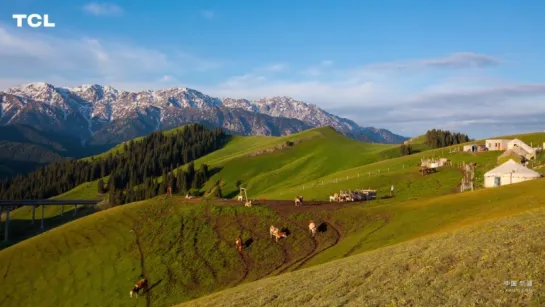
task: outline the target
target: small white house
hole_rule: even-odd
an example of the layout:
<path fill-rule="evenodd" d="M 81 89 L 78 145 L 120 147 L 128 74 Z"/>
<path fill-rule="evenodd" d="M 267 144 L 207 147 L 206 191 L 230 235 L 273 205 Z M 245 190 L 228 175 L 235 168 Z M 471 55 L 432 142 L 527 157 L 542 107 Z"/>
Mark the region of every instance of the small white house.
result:
<path fill-rule="evenodd" d="M 484 184 L 485 188 L 494 187 L 517 183 L 536 179 L 541 177 L 541 174 L 530 169 L 510 159 L 510 160 L 484 174 Z"/>
<path fill-rule="evenodd" d="M 508 146 L 509 140 L 501 139 L 493 139 L 489 140 L 486 140 L 486 142 L 485 144 L 489 151 L 502 151 L 508 149 Z"/>
<path fill-rule="evenodd" d="M 518 139 L 512 139 L 508 144 L 508 149 L 513 149 L 518 148 L 516 149 L 521 149 L 526 153 L 525 156 L 527 158 L 535 158 L 536 154 L 536 150 L 527 144 L 522 141 Z"/>
<path fill-rule="evenodd" d="M 478 146 L 476 144 L 472 144 L 470 145 L 464 145 L 463 147 L 463 151 L 466 152 L 477 152 L 478 150 Z"/>

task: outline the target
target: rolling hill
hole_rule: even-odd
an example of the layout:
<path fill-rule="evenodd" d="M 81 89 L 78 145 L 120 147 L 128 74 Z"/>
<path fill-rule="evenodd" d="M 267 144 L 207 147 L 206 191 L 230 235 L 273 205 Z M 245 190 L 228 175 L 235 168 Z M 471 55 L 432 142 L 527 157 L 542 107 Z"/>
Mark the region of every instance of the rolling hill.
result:
<path fill-rule="evenodd" d="M 513 215 L 545 206 L 540 189 L 544 180 L 535 181 L 489 190 L 445 196 L 425 201 L 416 200 L 389 204 L 363 203 L 312 205 L 294 208 L 291 202 L 262 204 L 247 208 L 232 202 L 214 200 L 199 202 L 186 202 L 180 197 L 163 202 L 162 198 L 126 205 L 103 211 L 62 226 L 22 242 L 0 252 L 0 262 L 6 264 L 2 272 L 1 306 L 41 305 L 39 306 L 110 305 L 122 306 L 135 304 L 128 297 L 128 291 L 141 272 L 147 275 L 153 288 L 138 304 L 144 304 L 147 299 L 156 306 L 167 306 L 244 283 L 359 253 L 373 250 L 436 233 L 453 230 L 492 219 Z M 277 243 L 269 237 L 268 230 L 270 223 L 287 230 L 291 235 Z M 321 230 L 314 241 L 305 226 L 308 219 L 316 221 Z M 240 235 L 246 244 L 244 253 L 240 256 L 234 248 L 234 238 Z M 50 287 L 51 278 L 62 287 Z M 24 289 L 34 289 L 30 297 Z M 502 282 L 508 276 L 500 276 Z"/>
<path fill-rule="evenodd" d="M 235 136 L 223 147 L 195 161 L 196 166 L 205 163 L 218 171 L 208 182 L 202 191 L 210 191 L 218 181 L 222 182 L 223 197 L 234 198 L 237 192 L 236 181 L 241 179 L 243 186 L 248 187 L 248 197 L 255 199 L 263 198 L 292 200 L 295 195 L 303 195 L 308 200 L 327 200 L 328 196 L 340 190 L 371 188 L 377 189 L 380 198 L 389 193 L 390 186 L 395 184 L 397 196 L 396 200 L 380 199 L 376 203 L 398 202 L 403 196 L 409 199 L 423 199 L 458 192 L 461 175 L 460 170 L 453 168 L 446 168 L 433 175 L 422 177 L 416 166 L 422 157 L 441 156 L 450 158 L 455 165 L 462 162 L 477 162 L 476 177 L 477 187 L 482 186 L 482 174 L 496 166 L 496 159 L 500 152 L 488 152 L 475 154 L 460 152 L 462 145 L 420 152 L 409 156 L 399 157 L 399 147 L 394 145 L 368 144 L 357 142 L 344 137 L 330 128 L 325 127 L 309 130 L 298 134 L 282 137 L 249 137 Z M 101 197 L 97 192 L 97 181 L 83 184 L 64 194 L 71 199 L 81 199 Z M 535 133 L 515 136 L 526 142 L 545 140 L 545 133 Z M 122 154 L 124 143 L 104 154 L 98 155 L 95 159 L 104 157 L 109 153 Z M 59 213 L 58 209 L 46 207 L 45 215 Z M 30 219 L 28 209 L 17 218 Z M 163 133 L 172 134 L 184 128 L 178 128 Z M 21 238 L 28 237 L 23 226 Z M 305 159 L 309 161 L 301 167 L 300 162 Z M 49 226 L 59 225 L 50 221 Z M 286 146 L 291 142 L 293 146 Z"/>
<path fill-rule="evenodd" d="M 79 305 L 143 305 L 149 302 L 157 306 L 165 306 L 191 300 L 215 292 L 243 284 L 249 284 L 203 299 L 200 304 L 217 304 L 218 299 L 254 304 L 239 297 L 240 290 L 250 293 L 261 286 L 250 282 L 268 277 L 281 278 L 296 289 L 305 289 L 299 275 L 321 269 L 331 272 L 345 269 L 345 261 L 357 261 L 351 256 L 366 257 L 364 277 L 372 263 L 381 263 L 380 272 L 394 271 L 402 259 L 394 258 L 389 262 L 375 253 L 390 253 L 397 248 L 406 249 L 413 245 L 413 240 L 474 225 L 545 207 L 541 193 L 543 179 L 494 189 L 463 193 L 455 193 L 461 175 L 456 168 L 446 168 L 424 177 L 417 171 L 420 158 L 430 156 L 446 156 L 454 162 L 477 162 L 480 174 L 495 165 L 499 152 L 472 153 L 452 152 L 459 146 L 427 151 L 404 157 L 385 156 L 385 151 L 393 153 L 391 145 L 364 144 L 350 140 L 328 128 L 321 128 L 286 137 L 235 137 L 225 146 L 195 161 L 196 165 L 205 163 L 220 170 L 208 182 L 204 190 L 222 180 L 224 196 L 234 196 L 237 191 L 234 181 L 241 180 L 249 190 L 249 196 L 258 199 L 253 207 L 247 208 L 234 201 L 211 198 L 188 201 L 178 196 L 164 202 L 162 196 L 102 211 L 63 225 L 0 251 L 0 262 L 9 264 L 0 273 L 4 287 L 0 292 L 2 306 L 19 306 L 39 303 L 44 306 Z M 379 200 L 361 203 L 325 204 L 319 200 L 340 189 L 363 187 L 379 188 Z M 148 276 L 153 290 L 137 301 L 128 299 L 128 291 L 141 272 Z M 445 297 L 431 298 L 428 292 L 413 296 L 384 287 L 385 293 L 394 293 L 397 305 L 404 300 L 445 303 Z M 311 303 L 313 298 L 308 295 L 299 297 L 274 286 L 270 296 L 258 297 L 257 302 L 265 302 L 276 294 L 278 300 L 272 304 L 286 304 L 286 295 L 299 302 L 306 299 Z M 96 183 L 91 181 L 59 197 L 89 197 L 96 192 Z M 269 236 L 268 229 L 271 223 L 289 232 L 288 237 L 276 243 Z M 472 270 L 458 265 L 460 280 L 471 283 Z M 315 240 L 308 234 L 307 223 L 310 218 L 320 226 Z M 244 253 L 240 256 L 234 248 L 234 238 L 240 235 L 246 244 Z M 436 259 L 414 258 L 418 266 L 439 265 Z M 306 205 L 294 208 L 292 198 L 299 194 L 305 195 Z M 22 208 L 13 214 L 23 223 L 28 223 L 28 211 Z M 369 283 L 382 277 L 395 279 L 405 276 L 382 273 L 369 277 Z M 396 197 L 382 198 L 391 184 L 396 185 Z M 343 297 L 345 303 L 355 304 L 363 298 L 357 295 Z M 487 242 L 487 231 L 473 241 L 475 245 Z M 55 281 L 64 287 L 49 287 L 48 276 L 55 276 Z M 348 278 L 342 281 L 358 290 L 361 285 Z M 429 244 L 443 248 L 442 239 L 430 239 Z M 521 137 L 544 140 L 545 133 Z M 310 269 L 286 275 L 280 274 L 304 268 Z M 522 246 L 512 246 L 513 251 L 526 251 Z M 24 289 L 32 289 L 36 295 L 28 296 Z M 449 282 L 447 277 L 440 279 L 439 286 Z M 526 302 L 542 302 L 539 296 Z M 525 273 L 523 265 L 514 273 Z M 370 294 L 369 299 L 384 302 Z M 326 263 L 327 268 L 315 266 Z"/>
<path fill-rule="evenodd" d="M 323 305 L 328 306 L 469 306 L 482 305 L 505 306 L 543 306 L 545 302 L 544 288 L 542 282 L 545 278 L 545 263 L 542 256 L 544 246 L 540 239 L 543 234 L 545 221 L 545 208 L 541 207 L 523 213 L 413 240 L 295 272 L 246 284 L 182 304 L 177 306 L 284 306 L 288 305 L 307 306 Z M 515 281 L 518 285 L 512 286 L 511 281 Z"/>

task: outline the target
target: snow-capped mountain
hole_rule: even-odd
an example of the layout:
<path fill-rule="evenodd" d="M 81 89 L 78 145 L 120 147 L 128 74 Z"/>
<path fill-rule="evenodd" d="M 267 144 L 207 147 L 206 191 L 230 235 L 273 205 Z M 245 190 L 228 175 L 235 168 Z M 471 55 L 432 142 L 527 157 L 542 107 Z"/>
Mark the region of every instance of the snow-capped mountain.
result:
<path fill-rule="evenodd" d="M 352 121 L 332 115 L 314 105 L 294 100 L 288 97 L 279 97 L 265 98 L 254 102 L 243 99 L 218 99 L 189 88 L 171 88 L 162 90 L 133 92 L 117 90 L 109 86 L 87 85 L 71 88 L 56 87 L 47 83 L 30 83 L 0 91 L 0 125 L 25 124 L 45 131 L 56 131 L 77 136 L 83 141 L 89 141 L 99 144 L 118 143 L 160 129 L 168 129 L 185 124 L 199 122 L 212 127 L 221 127 L 233 133 L 245 135 L 286 135 L 314 127 L 329 125 L 346 135 L 360 140 L 387 143 L 400 143 L 407 139 L 386 130 L 360 127 Z"/>
<path fill-rule="evenodd" d="M 341 133 L 356 139 L 385 143 L 402 143 L 406 138 L 394 134 L 388 130 L 371 127 L 361 127 L 351 120 L 331 114 L 313 104 L 308 104 L 304 102 L 295 100 L 289 97 L 281 96 L 264 98 L 253 102 L 245 99 L 235 99 L 227 98 L 222 100 L 225 106 L 232 108 L 240 108 L 249 111 L 269 115 L 275 117 L 282 117 L 298 119 L 314 127 L 325 126 L 331 126 Z"/>

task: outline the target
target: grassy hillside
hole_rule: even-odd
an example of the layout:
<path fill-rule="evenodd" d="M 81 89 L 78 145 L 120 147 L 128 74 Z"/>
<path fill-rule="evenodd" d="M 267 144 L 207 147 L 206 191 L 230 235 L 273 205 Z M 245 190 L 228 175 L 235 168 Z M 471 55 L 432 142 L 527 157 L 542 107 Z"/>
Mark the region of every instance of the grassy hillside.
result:
<path fill-rule="evenodd" d="M 545 278 L 544 245 L 541 240 L 545 223 L 545 208 L 540 208 L 522 214 L 415 240 L 296 272 L 247 284 L 180 305 L 185 306 L 317 306 L 473 306 L 480 305 L 503 306 L 545 306 L 545 288 L 542 282 Z M 517 287 L 506 286 L 505 281 L 517 280 Z M 533 281 L 531 286 L 526 285 L 527 281 Z M 524 281 L 525 285 L 521 286 L 519 281 Z"/>
<path fill-rule="evenodd" d="M 246 146 L 254 143 L 240 141 L 237 147 L 228 147 L 206 156 L 196 161 L 196 164 L 205 163 L 212 167 L 217 167 L 221 170 L 211 178 L 206 188 L 210 187 L 220 179 L 226 183 L 222 188 L 227 197 L 232 197 L 239 191 L 235 185 L 237 180 L 241 180 L 246 188 L 254 195 L 259 195 L 271 191 L 280 190 L 318 178 L 336 171 L 374 162 L 395 156 L 384 156 L 384 151 L 398 146 L 394 145 L 373 144 L 358 142 L 341 135 L 331 128 L 325 127 L 310 130 L 296 135 L 280 138 L 260 146 Z M 281 148 L 278 146 L 293 141 L 294 145 Z M 254 155 L 264 150 L 262 154 Z"/>
<path fill-rule="evenodd" d="M 199 159 L 194 162 L 197 169 L 201 164 L 206 164 L 212 169 L 216 168 L 217 172 L 203 189 L 208 190 L 214 186 L 218 180 L 223 180 L 226 185 L 222 186 L 222 190 L 227 197 L 234 197 L 238 190 L 235 184 L 237 180 L 241 180 L 244 185 L 256 192 L 262 190 L 281 189 L 308 180 L 317 178 L 332 172 L 399 156 L 398 145 L 392 145 L 363 143 L 346 137 L 329 127 L 322 127 L 283 137 L 249 136 L 235 136 L 222 148 Z M 110 151 L 94 157 L 99 158 L 111 153 L 123 153 L 123 143 Z"/>
<path fill-rule="evenodd" d="M 456 164 L 462 162 L 477 162 L 476 179 L 477 186 L 482 186 L 483 174 L 495 166 L 497 157 L 502 152 L 469 153 L 451 152 L 454 148 L 461 149 L 457 146 L 432 150 L 394 159 L 395 155 L 399 155 L 399 147 L 394 145 L 382 145 L 361 143 L 347 138 L 326 127 L 306 131 L 298 134 L 282 137 L 235 137 L 224 147 L 196 161 L 197 168 L 203 162 L 221 171 L 214 175 L 205 188 L 210 189 L 219 179 L 225 183 L 222 189 L 224 197 L 233 197 L 237 194 L 236 181 L 241 179 L 248 190 L 249 197 L 254 198 L 283 199 L 291 200 L 296 195 L 302 195 L 308 200 L 315 199 L 327 200 L 329 195 L 342 190 L 371 187 L 379 190 L 379 198 L 388 194 L 391 184 L 396 188 L 396 199 L 378 199 L 377 204 L 388 204 L 408 200 L 423 199 L 457 192 L 461 176 L 460 170 L 455 168 L 444 168 L 437 173 L 422 177 L 418 170 L 419 161 L 423 157 L 437 156 L 448 157 Z M 96 181 L 83 184 L 57 197 L 67 199 L 86 199 L 98 197 Z M 545 140 L 545 133 L 513 136 L 531 142 Z M 29 220 L 31 211 L 27 208 L 18 210 L 12 213 L 12 217 L 21 220 Z M 61 212 L 59 207 L 48 207 L 45 211 L 46 217 L 53 217 Z M 28 238 L 24 226 L 20 231 L 12 231 L 12 238 Z M 60 225 L 52 220 L 46 222 L 46 229 Z M 35 234 L 37 230 L 30 227 L 30 233 Z M 294 146 L 286 146 L 286 142 L 293 142 Z M 250 156 L 262 151 L 264 155 Z M 545 167 L 539 170 L 545 173 Z M 165 133 L 171 133 L 177 130 L 172 130 Z"/>
<path fill-rule="evenodd" d="M 107 306 L 144 305 L 148 299 L 155 306 L 166 306 L 192 299 L 240 284 L 380 248 L 436 233 L 448 231 L 493 219 L 513 215 L 532 209 L 545 207 L 541 190 L 543 179 L 500 188 L 439 197 L 434 199 L 387 203 L 372 202 L 364 203 L 312 205 L 294 208 L 291 202 L 263 204 L 247 208 L 233 202 L 215 201 L 187 203 L 180 197 L 164 202 L 159 198 L 109 209 L 67 224 L 0 251 L 0 263 L 6 264 L 1 272 L 0 306 L 29 306 L 35 304 L 42 306 L 72 306 L 76 305 Z M 144 298 L 129 300 L 128 291 L 142 272 L 147 275 L 153 288 Z M 271 223 L 290 232 L 289 236 L 278 243 L 268 237 L 268 229 Z M 312 219 L 321 227 L 315 241 L 311 238 L 306 227 L 308 219 Z M 234 240 L 239 234 L 247 245 L 241 256 L 234 250 Z M 460 276 L 475 276 L 471 269 L 461 267 Z M 366 260 L 366 268 L 377 261 L 386 261 L 384 257 Z M 510 271 L 517 276 L 536 271 Z M 428 278 L 440 278 L 432 271 L 427 271 Z M 298 285 L 287 282 L 282 289 Z M 398 299 L 406 294 L 395 292 Z M 51 287 L 52 277 L 55 284 L 63 286 Z M 505 276 L 495 276 L 503 282 Z"/>

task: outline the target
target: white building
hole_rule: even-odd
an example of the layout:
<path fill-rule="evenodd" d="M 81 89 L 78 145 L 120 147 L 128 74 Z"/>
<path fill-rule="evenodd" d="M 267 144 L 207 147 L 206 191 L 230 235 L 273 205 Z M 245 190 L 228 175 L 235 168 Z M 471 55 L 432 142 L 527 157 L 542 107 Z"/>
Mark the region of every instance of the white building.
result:
<path fill-rule="evenodd" d="M 516 149 L 521 149 L 526 153 L 525 157 L 529 159 L 535 158 L 536 154 L 536 150 L 527 144 L 522 141 L 518 139 L 513 139 L 507 144 L 508 148 L 509 149 L 513 149 L 518 148 Z"/>
<path fill-rule="evenodd" d="M 463 147 L 463 151 L 466 152 L 477 152 L 478 150 L 478 146 L 476 144 L 472 144 L 470 145 L 464 145 Z"/>
<path fill-rule="evenodd" d="M 510 160 L 495 168 L 484 174 L 484 184 L 485 188 L 500 186 L 522 182 L 539 178 L 541 177 L 541 174 L 530 169 L 510 159 Z"/>
<path fill-rule="evenodd" d="M 508 146 L 509 140 L 501 139 L 493 139 L 489 140 L 486 140 L 486 142 L 485 144 L 489 151 L 502 151 L 508 149 Z"/>

